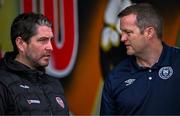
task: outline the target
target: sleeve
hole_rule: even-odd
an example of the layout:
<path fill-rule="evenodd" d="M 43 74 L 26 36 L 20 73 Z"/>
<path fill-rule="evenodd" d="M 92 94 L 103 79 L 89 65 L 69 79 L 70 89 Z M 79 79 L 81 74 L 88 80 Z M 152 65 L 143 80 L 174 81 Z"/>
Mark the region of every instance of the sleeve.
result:
<path fill-rule="evenodd" d="M 102 94 L 101 102 L 100 113 L 100 115 L 111 115 L 115 113 L 115 107 L 114 102 L 112 96 L 113 94 L 111 81 L 112 80 L 108 79 L 112 77 L 109 77 L 105 80 Z"/>
<path fill-rule="evenodd" d="M 6 98 L 9 97 L 7 95 L 8 93 L 6 88 L 5 87 L 5 86 L 0 83 L 0 114 L 5 114 L 6 110 L 8 106 L 6 102 Z"/>

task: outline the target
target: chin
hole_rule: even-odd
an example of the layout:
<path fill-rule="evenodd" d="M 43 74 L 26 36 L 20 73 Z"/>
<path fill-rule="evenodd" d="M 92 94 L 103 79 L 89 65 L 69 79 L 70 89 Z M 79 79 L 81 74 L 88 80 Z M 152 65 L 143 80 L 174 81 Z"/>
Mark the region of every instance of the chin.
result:
<path fill-rule="evenodd" d="M 45 67 L 48 66 L 48 63 L 44 63 L 40 64 L 41 67 Z"/>
<path fill-rule="evenodd" d="M 127 55 L 134 55 L 134 52 L 127 52 Z"/>
<path fill-rule="evenodd" d="M 47 64 L 46 64 L 42 66 L 44 66 L 45 67 L 49 65 Z"/>

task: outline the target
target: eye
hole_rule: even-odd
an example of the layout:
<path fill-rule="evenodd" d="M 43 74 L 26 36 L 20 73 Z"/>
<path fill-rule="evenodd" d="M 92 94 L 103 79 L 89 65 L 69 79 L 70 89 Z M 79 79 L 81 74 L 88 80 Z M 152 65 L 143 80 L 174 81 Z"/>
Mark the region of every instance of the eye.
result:
<path fill-rule="evenodd" d="M 130 34 L 133 33 L 132 31 L 128 30 L 121 30 L 122 34 L 126 34 L 128 36 L 132 35 Z"/>
<path fill-rule="evenodd" d="M 43 37 L 41 38 L 40 39 L 39 37 L 38 42 L 44 43 L 48 42 L 49 38 Z"/>
<path fill-rule="evenodd" d="M 129 37 L 131 33 L 132 32 L 126 32 Z"/>
<path fill-rule="evenodd" d="M 54 37 L 50 38 L 50 41 L 53 42 L 54 42 Z"/>
<path fill-rule="evenodd" d="M 125 33 L 129 36 L 134 32 L 131 31 L 126 31 Z"/>

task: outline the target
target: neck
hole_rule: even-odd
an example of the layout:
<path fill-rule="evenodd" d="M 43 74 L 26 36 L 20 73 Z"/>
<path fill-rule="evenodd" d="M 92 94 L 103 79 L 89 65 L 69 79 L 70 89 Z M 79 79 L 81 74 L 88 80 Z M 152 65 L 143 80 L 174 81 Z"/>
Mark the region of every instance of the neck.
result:
<path fill-rule="evenodd" d="M 155 64 L 158 62 L 159 58 L 160 57 L 155 58 L 151 57 L 150 59 L 149 57 L 149 60 L 141 58 L 136 58 L 136 60 L 137 64 L 141 67 L 148 68 L 146 67 L 150 68 Z"/>
<path fill-rule="evenodd" d="M 34 69 L 34 67 L 33 67 L 23 58 L 18 54 L 15 59 L 17 61 L 27 66 L 32 69 Z"/>
<path fill-rule="evenodd" d="M 162 52 L 163 47 L 162 44 L 163 43 L 158 43 L 160 44 L 153 45 L 153 47 L 152 47 L 148 50 L 144 52 L 144 54 L 137 56 L 136 59 L 137 64 L 141 67 L 149 67 L 150 68 L 151 67 L 158 62 L 159 59 Z"/>

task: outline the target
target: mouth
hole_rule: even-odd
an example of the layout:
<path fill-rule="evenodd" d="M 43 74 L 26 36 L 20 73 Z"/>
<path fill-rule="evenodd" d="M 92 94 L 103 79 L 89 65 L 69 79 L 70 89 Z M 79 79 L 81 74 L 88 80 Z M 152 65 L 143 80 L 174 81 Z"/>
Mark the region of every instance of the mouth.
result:
<path fill-rule="evenodd" d="M 50 59 L 50 55 L 45 55 L 42 57 L 48 60 Z"/>
<path fill-rule="evenodd" d="M 46 53 L 43 55 L 42 56 L 43 59 L 48 60 L 50 59 L 51 55 L 51 54 L 47 52 L 48 53 Z"/>
<path fill-rule="evenodd" d="M 132 49 L 132 46 L 129 44 L 126 45 L 126 50 L 128 50 Z"/>
<path fill-rule="evenodd" d="M 129 44 L 125 44 L 126 48 L 132 46 Z"/>
<path fill-rule="evenodd" d="M 52 55 L 49 53 L 44 54 L 45 57 L 50 57 Z"/>

